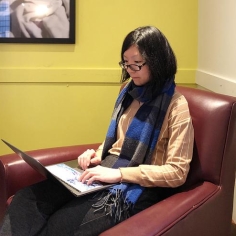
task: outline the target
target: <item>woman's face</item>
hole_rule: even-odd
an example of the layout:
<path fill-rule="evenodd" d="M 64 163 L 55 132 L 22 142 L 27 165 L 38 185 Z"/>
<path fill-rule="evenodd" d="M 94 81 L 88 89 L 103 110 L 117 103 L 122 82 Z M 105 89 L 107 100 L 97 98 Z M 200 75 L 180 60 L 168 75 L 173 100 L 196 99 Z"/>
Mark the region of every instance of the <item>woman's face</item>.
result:
<path fill-rule="evenodd" d="M 129 67 L 126 69 L 133 81 L 135 85 L 140 86 L 142 86 L 149 82 L 150 78 L 150 72 L 148 67 L 146 64 L 140 68 L 142 69 L 138 71 L 134 71 L 129 68 L 131 67 Z M 145 61 L 140 53 L 138 49 L 134 44 L 133 46 L 132 46 L 124 52 L 123 56 L 123 60 L 126 65 L 134 64 L 139 65 L 141 65 L 146 62 Z"/>

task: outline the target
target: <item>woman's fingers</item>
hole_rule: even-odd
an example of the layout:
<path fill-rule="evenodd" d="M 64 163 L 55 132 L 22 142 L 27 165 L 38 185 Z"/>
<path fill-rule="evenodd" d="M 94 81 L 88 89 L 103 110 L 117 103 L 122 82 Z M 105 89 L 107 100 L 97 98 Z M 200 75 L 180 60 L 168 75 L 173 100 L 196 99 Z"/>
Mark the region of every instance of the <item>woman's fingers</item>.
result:
<path fill-rule="evenodd" d="M 120 181 L 121 179 L 121 173 L 119 169 L 115 169 L 104 167 L 98 165 L 98 166 L 91 168 L 86 169 L 79 178 L 79 181 L 83 182 L 81 183 L 86 183 L 89 185 L 93 183 L 95 181 L 99 181 L 109 183 L 116 183 Z"/>
<path fill-rule="evenodd" d="M 88 150 L 83 153 L 83 154 L 78 157 L 78 163 L 82 169 L 85 169 L 83 170 L 87 169 L 90 164 L 91 158 L 95 155 L 95 151 L 92 149 L 88 149 Z"/>

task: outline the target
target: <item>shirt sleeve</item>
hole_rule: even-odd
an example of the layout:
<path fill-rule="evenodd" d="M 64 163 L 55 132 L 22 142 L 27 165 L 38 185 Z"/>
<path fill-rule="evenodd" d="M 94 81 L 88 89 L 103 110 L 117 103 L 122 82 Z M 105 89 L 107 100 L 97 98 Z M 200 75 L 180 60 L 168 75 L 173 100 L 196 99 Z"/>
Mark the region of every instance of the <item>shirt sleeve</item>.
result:
<path fill-rule="evenodd" d="M 104 144 L 104 140 L 103 143 L 100 145 L 99 146 L 96 151 L 96 156 L 100 157 L 101 158 L 103 150 Z"/>
<path fill-rule="evenodd" d="M 177 187 L 183 184 L 186 180 L 189 170 L 192 157 L 194 134 L 191 117 L 186 99 L 181 94 L 175 94 L 167 111 L 153 156 L 151 165 L 146 165 L 142 164 L 137 167 L 120 168 L 122 178 L 122 182 L 126 182 L 137 183 L 145 187 Z"/>

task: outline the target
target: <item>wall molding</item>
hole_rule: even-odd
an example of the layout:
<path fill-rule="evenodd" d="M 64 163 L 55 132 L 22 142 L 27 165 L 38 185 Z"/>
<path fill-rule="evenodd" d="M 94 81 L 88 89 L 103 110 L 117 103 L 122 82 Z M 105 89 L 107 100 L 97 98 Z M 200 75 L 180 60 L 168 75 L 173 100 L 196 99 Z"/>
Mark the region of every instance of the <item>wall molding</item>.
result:
<path fill-rule="evenodd" d="M 121 73 L 120 69 L 96 68 L 89 69 L 87 68 L 26 68 L 0 68 L 0 83 L 115 83 L 117 84 L 120 80 L 120 73 Z M 195 75 L 196 69 L 179 69 L 176 75 L 176 83 L 195 83 Z"/>
<path fill-rule="evenodd" d="M 62 68 L 52 68 L 48 69 L 42 68 L 34 68 L 36 69 L 28 68 L 13 68 L 5 69 L 0 69 L 1 78 L 0 76 L 0 82 L 9 83 L 30 83 L 28 82 L 35 83 L 94 83 L 98 82 L 99 83 L 103 82 L 104 83 L 112 83 L 110 82 L 117 83 L 120 79 L 120 75 L 117 69 L 84 69 L 66 68 L 60 69 Z"/>
<path fill-rule="evenodd" d="M 196 83 L 201 86 L 214 92 L 215 92 L 232 96 L 235 96 L 236 94 L 236 82 L 233 80 L 211 73 L 201 70 L 197 70 L 196 73 Z"/>

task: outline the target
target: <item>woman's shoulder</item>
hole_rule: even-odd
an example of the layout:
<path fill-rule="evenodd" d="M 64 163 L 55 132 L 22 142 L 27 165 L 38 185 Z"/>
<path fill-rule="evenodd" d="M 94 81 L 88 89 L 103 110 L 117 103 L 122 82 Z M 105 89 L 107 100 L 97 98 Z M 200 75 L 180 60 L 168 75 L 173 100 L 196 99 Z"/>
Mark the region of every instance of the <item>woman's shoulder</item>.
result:
<path fill-rule="evenodd" d="M 170 104 L 170 109 L 173 110 L 178 110 L 178 111 L 182 110 L 186 110 L 190 109 L 188 107 L 188 103 L 184 95 L 179 92 L 179 91 L 175 89 L 175 91 L 172 97 Z"/>
<path fill-rule="evenodd" d="M 175 91 L 172 97 L 171 103 L 182 103 L 180 102 L 184 103 L 187 103 L 187 101 L 184 95 L 180 93 L 176 88 Z"/>

